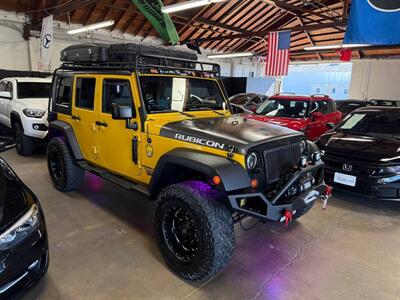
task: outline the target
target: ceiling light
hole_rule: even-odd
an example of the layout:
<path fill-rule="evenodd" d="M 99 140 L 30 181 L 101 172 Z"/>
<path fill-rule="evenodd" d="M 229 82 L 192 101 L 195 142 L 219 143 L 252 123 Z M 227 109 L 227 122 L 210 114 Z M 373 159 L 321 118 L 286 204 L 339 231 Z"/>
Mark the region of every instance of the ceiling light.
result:
<path fill-rule="evenodd" d="M 336 45 L 327 45 L 315 46 L 305 47 L 304 50 L 306 51 L 325 50 L 337 49 L 346 48 L 357 48 L 368 47 L 372 45 L 366 44 L 338 44 Z"/>
<path fill-rule="evenodd" d="M 254 55 L 254 53 L 250 52 L 238 52 L 236 53 L 231 53 L 221 54 L 209 55 L 206 57 L 211 59 L 215 58 L 231 58 L 246 57 L 250 57 Z"/>
<path fill-rule="evenodd" d="M 173 13 L 179 11 L 186 10 L 194 8 L 208 5 L 212 3 L 216 3 L 221 2 L 227 0 L 191 0 L 189 1 L 183 2 L 170 5 L 164 7 L 160 10 L 164 13 Z"/>
<path fill-rule="evenodd" d="M 113 20 L 107 20 L 109 21 L 105 21 L 97 23 L 96 23 L 79 28 L 67 31 L 68 34 L 75 34 L 90 31 L 102 28 L 108 27 L 114 25 L 115 21 Z"/>

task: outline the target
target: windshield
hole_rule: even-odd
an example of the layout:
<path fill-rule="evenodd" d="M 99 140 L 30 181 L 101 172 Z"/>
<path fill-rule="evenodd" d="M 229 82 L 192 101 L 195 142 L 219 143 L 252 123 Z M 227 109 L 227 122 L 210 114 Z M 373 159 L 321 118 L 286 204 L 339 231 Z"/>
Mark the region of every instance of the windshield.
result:
<path fill-rule="evenodd" d="M 256 96 L 256 94 L 240 94 L 235 96 L 234 96 L 230 98 L 230 102 L 233 104 L 239 105 L 243 105 L 250 101 L 250 100 Z"/>
<path fill-rule="evenodd" d="M 221 91 L 216 81 L 212 80 L 193 78 L 187 78 L 167 76 L 140 76 L 140 82 L 143 100 L 148 113 L 153 113 L 177 111 L 181 112 L 186 111 L 191 111 L 202 110 L 205 108 L 215 110 L 224 110 L 228 108 Z"/>
<path fill-rule="evenodd" d="M 261 115 L 275 117 L 298 118 L 303 118 L 307 116 L 309 108 L 309 102 L 307 101 L 290 100 L 282 99 L 271 99 L 266 101 L 256 110 L 256 114 Z"/>
<path fill-rule="evenodd" d="M 378 137 L 400 137 L 400 115 L 395 112 L 373 112 L 375 113 L 367 112 L 358 112 L 360 113 L 355 113 L 348 118 L 338 127 L 338 131 L 358 135 L 362 135 Z"/>
<path fill-rule="evenodd" d="M 33 98 L 49 98 L 51 83 L 47 83 L 27 82 L 19 82 L 17 85 L 17 89 L 18 99 Z"/>

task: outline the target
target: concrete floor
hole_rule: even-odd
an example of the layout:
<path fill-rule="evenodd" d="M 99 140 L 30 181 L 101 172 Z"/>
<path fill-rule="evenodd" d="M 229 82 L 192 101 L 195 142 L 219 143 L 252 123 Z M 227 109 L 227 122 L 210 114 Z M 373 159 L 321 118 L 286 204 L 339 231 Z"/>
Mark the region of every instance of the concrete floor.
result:
<path fill-rule="evenodd" d="M 237 226 L 237 244 L 233 259 L 225 271 L 203 285 L 184 282 L 169 271 L 160 256 L 154 242 L 152 222 L 152 205 L 144 196 L 121 189 L 92 175 L 87 175 L 83 186 L 79 191 L 66 194 L 59 193 L 52 187 L 43 155 L 26 158 L 18 157 L 14 149 L 1 155 L 9 162 L 22 179 L 40 198 L 46 216 L 50 245 L 50 268 L 44 279 L 27 295 L 26 299 L 335 299 L 400 299 L 400 203 L 385 203 L 367 202 L 363 199 L 337 193 L 326 210 L 322 212 L 320 203 L 307 215 L 287 228 L 274 224 L 259 225 L 251 231 L 245 232 Z"/>

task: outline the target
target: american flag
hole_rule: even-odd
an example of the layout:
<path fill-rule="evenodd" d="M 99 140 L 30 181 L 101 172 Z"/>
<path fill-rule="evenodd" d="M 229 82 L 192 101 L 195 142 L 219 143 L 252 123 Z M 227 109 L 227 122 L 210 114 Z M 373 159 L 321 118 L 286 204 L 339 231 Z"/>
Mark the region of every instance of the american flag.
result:
<path fill-rule="evenodd" d="M 267 57 L 266 76 L 283 76 L 288 74 L 290 45 L 291 31 L 283 31 L 279 32 L 270 32 L 268 35 L 268 52 Z"/>

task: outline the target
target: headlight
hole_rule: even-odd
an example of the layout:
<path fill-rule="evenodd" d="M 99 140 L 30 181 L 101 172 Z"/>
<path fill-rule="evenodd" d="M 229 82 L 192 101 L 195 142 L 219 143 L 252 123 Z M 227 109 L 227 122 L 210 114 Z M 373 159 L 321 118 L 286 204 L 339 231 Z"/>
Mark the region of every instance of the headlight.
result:
<path fill-rule="evenodd" d="M 28 109 L 24 109 L 23 112 L 27 117 L 36 118 L 42 118 L 45 114 L 46 113 L 45 110 L 37 109 L 32 109 L 26 108 Z"/>
<path fill-rule="evenodd" d="M 307 142 L 304 140 L 303 139 L 300 143 L 300 150 L 302 155 L 304 155 L 307 149 Z"/>
<path fill-rule="evenodd" d="M 378 172 L 378 175 L 393 175 L 400 174 L 400 165 L 396 165 L 394 166 L 390 166 L 381 168 Z"/>
<path fill-rule="evenodd" d="M 259 158 L 256 152 L 251 152 L 247 157 L 246 161 L 246 165 L 247 169 L 251 171 L 255 169 L 259 161 Z"/>
<path fill-rule="evenodd" d="M 19 220 L 3 233 L 0 234 L 0 250 L 5 250 L 17 244 L 23 240 L 38 227 L 39 223 L 39 211 L 38 207 L 35 203 L 26 214 L 22 216 Z"/>

